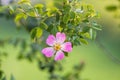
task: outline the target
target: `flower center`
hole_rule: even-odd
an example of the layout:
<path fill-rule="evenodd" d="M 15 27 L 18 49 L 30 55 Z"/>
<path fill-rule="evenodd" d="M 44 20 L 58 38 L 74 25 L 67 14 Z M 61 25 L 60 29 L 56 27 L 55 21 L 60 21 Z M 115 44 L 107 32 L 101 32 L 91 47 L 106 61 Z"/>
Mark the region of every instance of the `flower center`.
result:
<path fill-rule="evenodd" d="M 59 50 L 61 49 L 61 45 L 58 43 L 57 42 L 54 46 L 54 49 L 58 51 Z"/>

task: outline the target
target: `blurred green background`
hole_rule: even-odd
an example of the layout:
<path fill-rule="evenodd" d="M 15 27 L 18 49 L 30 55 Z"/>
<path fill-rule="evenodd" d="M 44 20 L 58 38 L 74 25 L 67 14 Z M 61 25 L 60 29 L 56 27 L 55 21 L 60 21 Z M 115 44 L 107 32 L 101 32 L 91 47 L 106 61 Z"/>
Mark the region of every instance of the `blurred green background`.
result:
<path fill-rule="evenodd" d="M 64 72 L 60 73 L 64 75 L 64 73 L 72 71 L 71 70 L 70 66 L 71 67 L 75 64 L 82 62 L 82 61 L 85 62 L 85 67 L 81 74 L 81 77 L 89 80 L 120 80 L 120 26 L 119 28 L 120 19 L 118 19 L 114 18 L 114 12 L 110 12 L 106 11 L 105 7 L 108 5 L 113 4 L 118 4 L 118 1 L 116 0 L 82 0 L 83 2 L 92 4 L 99 13 L 100 11 L 101 17 L 98 21 L 103 27 L 103 30 L 99 32 L 98 33 L 97 39 L 94 41 L 89 41 L 89 44 L 87 45 L 82 45 L 79 47 L 74 47 L 74 48 L 71 54 L 66 59 L 60 62 L 64 67 Z M 17 54 L 19 50 L 19 47 L 16 47 L 16 48 L 11 45 L 8 45 L 6 42 L 6 45 L 2 48 L 0 48 L 0 52 L 5 51 L 9 53 L 9 56 L 3 60 L 2 64 L 2 68 L 7 76 L 8 80 L 9 80 L 10 75 L 12 74 L 15 76 L 16 80 L 47 80 L 48 74 L 45 73 L 48 71 L 40 71 L 37 66 L 37 64 L 34 60 L 33 64 L 25 60 L 19 61 L 16 58 Z M 30 35 L 23 29 L 19 31 L 16 28 L 16 26 L 14 22 L 10 20 L 6 20 L 5 18 L 1 17 L 0 18 L 0 39 L 3 39 L 11 37 L 14 38 L 20 37 L 24 38 L 28 40 L 29 43 L 30 39 Z M 51 1 L 47 0 L 46 2 L 50 5 L 52 5 L 52 0 Z"/>

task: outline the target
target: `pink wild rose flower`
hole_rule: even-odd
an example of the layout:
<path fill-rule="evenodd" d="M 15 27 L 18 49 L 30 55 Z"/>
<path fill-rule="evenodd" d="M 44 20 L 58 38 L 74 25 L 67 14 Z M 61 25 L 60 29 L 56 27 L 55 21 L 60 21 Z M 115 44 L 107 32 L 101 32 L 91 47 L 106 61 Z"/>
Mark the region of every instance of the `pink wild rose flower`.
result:
<path fill-rule="evenodd" d="M 58 32 L 56 33 L 56 37 L 53 35 L 49 35 L 47 39 L 46 40 L 46 44 L 50 46 L 48 47 L 43 49 L 42 52 L 46 57 L 52 57 L 55 53 L 55 58 L 54 59 L 55 61 L 60 60 L 62 60 L 64 57 L 64 52 L 71 52 L 72 50 L 72 43 L 70 42 L 64 42 L 66 39 L 66 35 L 64 33 Z"/>

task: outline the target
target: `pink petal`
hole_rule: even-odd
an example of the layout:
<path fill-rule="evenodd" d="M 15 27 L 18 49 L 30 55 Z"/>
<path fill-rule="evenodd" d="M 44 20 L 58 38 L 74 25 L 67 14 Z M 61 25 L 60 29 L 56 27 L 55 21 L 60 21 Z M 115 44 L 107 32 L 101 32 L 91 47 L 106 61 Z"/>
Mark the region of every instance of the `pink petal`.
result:
<path fill-rule="evenodd" d="M 55 39 L 54 35 L 49 35 L 46 41 L 46 44 L 50 45 L 48 46 L 53 46 L 55 42 L 56 38 Z"/>
<path fill-rule="evenodd" d="M 62 51 L 58 51 L 55 56 L 55 61 L 60 60 L 62 60 L 64 57 L 64 53 Z"/>
<path fill-rule="evenodd" d="M 57 42 L 62 43 L 65 41 L 66 37 L 67 36 L 63 33 L 57 32 L 56 37 Z"/>
<path fill-rule="evenodd" d="M 47 57 L 52 57 L 54 55 L 55 51 L 52 47 L 46 47 L 48 48 L 44 48 L 42 51 L 43 54 Z"/>
<path fill-rule="evenodd" d="M 62 44 L 62 48 L 61 49 L 66 52 L 71 52 L 72 50 L 72 43 L 70 42 L 65 42 L 67 43 Z"/>

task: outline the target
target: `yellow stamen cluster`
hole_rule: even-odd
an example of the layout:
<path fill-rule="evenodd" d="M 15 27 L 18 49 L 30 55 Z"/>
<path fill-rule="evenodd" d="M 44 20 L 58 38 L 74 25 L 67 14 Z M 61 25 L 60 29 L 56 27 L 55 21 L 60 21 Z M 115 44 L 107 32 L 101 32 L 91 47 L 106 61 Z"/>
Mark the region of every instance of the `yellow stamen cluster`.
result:
<path fill-rule="evenodd" d="M 57 43 L 54 45 L 54 49 L 58 51 L 59 50 L 61 49 L 61 45 Z"/>

